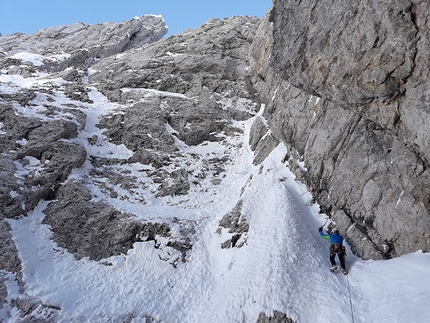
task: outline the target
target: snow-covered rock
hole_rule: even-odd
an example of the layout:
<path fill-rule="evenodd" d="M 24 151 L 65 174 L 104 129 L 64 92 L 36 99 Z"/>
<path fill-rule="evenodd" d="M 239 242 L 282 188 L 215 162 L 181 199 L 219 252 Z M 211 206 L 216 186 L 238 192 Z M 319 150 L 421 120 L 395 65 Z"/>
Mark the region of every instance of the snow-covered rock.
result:
<path fill-rule="evenodd" d="M 245 123 L 260 110 L 258 98 L 250 85 L 247 75 L 249 49 L 260 20 L 254 17 L 235 17 L 223 20 L 213 19 L 200 28 L 161 40 L 164 23 L 160 17 L 146 16 L 125 23 L 85 26 L 81 24 L 48 28 L 32 35 L 11 35 L 2 40 L 1 45 L 8 55 L 0 59 L 1 104 L 2 168 L 2 218 L 18 219 L 32 211 L 44 215 L 37 220 L 41 227 L 49 228 L 49 237 L 55 244 L 55 252 L 71 254 L 78 262 L 87 259 L 115 269 L 119 262 L 113 258 L 127 256 L 138 242 L 153 246 L 154 260 L 164 262 L 173 269 L 182 267 L 195 256 L 194 249 L 199 247 L 206 224 L 219 216 L 212 233 L 220 250 L 230 241 L 230 248 L 245 245 L 248 227 L 242 210 L 237 208 L 239 189 L 220 201 L 220 206 L 211 210 L 219 191 L 230 187 L 233 179 L 225 177 L 228 170 L 244 149 Z M 6 255 L 15 255 L 0 268 L 15 275 L 19 285 L 25 287 L 13 302 L 5 297 L 5 311 L 12 317 L 15 308 L 21 316 L 31 319 L 62 316 L 57 312 L 62 306 L 42 301 L 26 292 L 28 277 L 16 255 L 17 250 L 11 240 L 16 238 L 8 225 L 20 220 L 2 220 L 6 244 L 0 246 Z M 235 184 L 241 187 L 250 176 L 246 171 L 240 171 Z M 134 35 L 125 42 L 120 38 L 131 27 Z M 94 34 L 108 34 L 112 35 L 95 41 Z M 149 28 L 144 27 L 149 19 L 155 19 Z M 52 46 L 52 36 L 59 42 L 58 46 Z M 237 218 L 226 218 L 232 211 Z M 157 40 L 150 46 L 139 46 Z"/>
<path fill-rule="evenodd" d="M 303 322 L 350 321 L 352 317 L 362 322 L 417 321 L 428 315 L 429 286 L 415 277 L 428 277 L 429 265 L 429 244 L 428 182 L 427 73 L 427 13 L 425 1 L 401 1 L 392 8 L 384 1 L 360 1 L 336 5 L 328 1 L 277 1 L 263 20 L 251 16 L 212 19 L 200 27 L 163 39 L 167 30 L 162 17 L 146 15 L 118 24 L 51 26 L 32 35 L 16 34 L 0 37 L 0 303 L 0 320 L 7 322 L 35 321 L 46 322 Z M 347 239 L 349 277 L 341 278 L 328 272 L 328 248 L 316 230 L 329 214 Z M 387 258 L 415 252 L 389 261 L 363 261 L 351 251 L 364 258 Z"/>
<path fill-rule="evenodd" d="M 45 28 L 30 35 L 21 33 L 16 33 L 0 37 L 0 51 L 4 52 L 11 60 L 16 59 L 28 64 L 39 66 L 45 70 L 63 70 L 67 67 L 81 68 L 88 67 L 95 62 L 106 57 L 120 53 L 132 48 L 157 41 L 165 35 L 168 30 L 162 17 L 153 15 L 144 15 L 140 17 L 120 23 L 107 22 L 102 24 L 90 25 L 79 23 Z"/>

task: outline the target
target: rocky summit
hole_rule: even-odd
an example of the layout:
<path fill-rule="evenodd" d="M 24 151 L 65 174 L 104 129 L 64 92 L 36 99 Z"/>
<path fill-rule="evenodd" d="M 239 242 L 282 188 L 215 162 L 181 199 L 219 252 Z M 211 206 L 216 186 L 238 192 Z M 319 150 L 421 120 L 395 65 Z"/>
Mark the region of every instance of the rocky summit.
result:
<path fill-rule="evenodd" d="M 281 161 L 310 192 L 321 213 L 330 217 L 356 255 L 364 259 L 389 259 L 419 250 L 430 252 L 430 130 L 429 20 L 430 4 L 426 1 L 389 1 L 353 0 L 343 3 L 324 0 L 277 0 L 263 19 L 244 16 L 210 20 L 199 28 L 165 38 L 168 29 L 160 16 L 144 15 L 123 23 L 83 24 L 45 28 L 31 35 L 18 33 L 0 36 L 0 277 L 0 300 L 11 317 L 16 311 L 20 322 L 29 322 L 41 316 L 40 322 L 53 322 L 61 308 L 45 303 L 40 294 L 26 292 L 26 281 L 14 231 L 17 219 L 25 219 L 35 212 L 44 213 L 39 224 L 47 226 L 59 253 L 70 254 L 77 260 L 97 262 L 106 267 L 116 266 L 110 257 L 127 255 L 137 242 L 151 242 L 155 255 L 175 269 L 188 261 L 209 219 L 203 216 L 197 220 L 186 213 L 219 200 L 229 200 L 229 208 L 210 209 L 219 214 L 213 234 L 220 237 L 220 249 L 243 248 L 251 229 L 242 195 L 252 184 L 252 176 L 245 175 L 241 193 L 236 196 L 216 196 L 216 188 L 231 182 L 227 171 L 235 158 L 240 158 L 245 144 L 253 153 L 252 166 L 258 168 L 279 145 L 285 145 L 287 152 Z M 258 322 L 294 322 L 284 314 L 276 311 L 274 318 L 260 312 Z M 8 297 L 10 274 L 17 281 L 17 298 Z M 111 321 L 131 322 L 133 316 L 123 315 Z M 158 216 L 161 209 L 173 215 L 168 219 Z M 157 322 L 156 317 L 147 315 L 140 321 Z M 246 120 L 253 120 L 248 130 L 244 125 Z"/>

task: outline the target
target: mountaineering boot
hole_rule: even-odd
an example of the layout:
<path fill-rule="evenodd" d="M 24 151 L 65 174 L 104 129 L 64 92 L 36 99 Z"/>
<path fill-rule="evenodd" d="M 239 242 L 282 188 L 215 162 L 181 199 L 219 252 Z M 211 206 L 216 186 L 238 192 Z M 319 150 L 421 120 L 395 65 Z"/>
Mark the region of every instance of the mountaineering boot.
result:
<path fill-rule="evenodd" d="M 342 268 L 341 270 L 342 274 L 347 275 L 348 273 L 348 271 L 346 269 Z"/>
<path fill-rule="evenodd" d="M 338 266 L 337 265 L 333 265 L 330 270 L 331 272 L 335 272 L 333 271 L 337 270 Z"/>

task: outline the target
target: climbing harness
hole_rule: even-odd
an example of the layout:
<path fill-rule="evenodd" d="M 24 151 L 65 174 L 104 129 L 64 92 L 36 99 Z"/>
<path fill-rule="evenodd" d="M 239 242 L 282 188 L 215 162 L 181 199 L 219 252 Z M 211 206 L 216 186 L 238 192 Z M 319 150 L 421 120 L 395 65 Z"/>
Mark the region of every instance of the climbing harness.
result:
<path fill-rule="evenodd" d="M 353 308 L 352 303 L 351 294 L 349 281 L 349 277 L 347 276 L 348 291 L 349 293 L 350 307 L 351 311 L 352 323 L 355 323 L 354 318 Z"/>

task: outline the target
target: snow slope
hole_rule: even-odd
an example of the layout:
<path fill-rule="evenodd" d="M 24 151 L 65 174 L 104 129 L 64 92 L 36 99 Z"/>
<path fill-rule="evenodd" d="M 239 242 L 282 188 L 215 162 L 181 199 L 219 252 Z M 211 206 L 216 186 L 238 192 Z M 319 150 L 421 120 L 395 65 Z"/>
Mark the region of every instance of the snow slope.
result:
<path fill-rule="evenodd" d="M 429 322 L 430 276 L 430 255 L 419 252 L 387 261 L 364 261 L 357 258 L 348 250 L 348 276 L 329 272 L 328 243 L 319 237 L 317 228 L 325 222 L 325 215 L 319 213 L 318 205 L 313 204 L 311 195 L 282 162 L 287 149 L 280 144 L 260 167 L 252 165 L 253 155 L 247 144 L 252 119 L 235 125 L 243 128 L 245 134 L 217 143 L 209 143 L 195 147 L 180 144 L 183 154 L 229 154 L 232 162 L 226 165 L 226 175 L 219 186 L 204 181 L 201 188 L 193 187 L 186 201 L 181 197 L 151 200 L 144 206 L 133 200 L 126 201 L 108 200 L 119 209 L 135 214 L 138 220 L 141 213 L 158 219 L 178 217 L 192 222 L 196 231 L 192 249 L 185 263 L 180 263 L 177 268 L 160 259 L 160 255 L 151 242 L 136 243 L 127 255 L 113 257 L 97 262 L 86 259 L 77 260 L 69 253 L 52 242 L 50 227 L 41 224 L 48 202 L 43 201 L 25 218 L 9 221 L 22 263 L 25 292 L 42 300 L 45 307 L 40 307 L 36 317 L 47 320 L 51 314 L 46 308 L 61 309 L 52 319 L 57 322 L 145 322 L 149 321 L 198 323 L 205 322 L 256 322 L 261 311 L 270 316 L 276 310 L 299 322 Z M 96 124 L 99 116 L 116 108 L 94 88 L 90 94 L 95 104 L 86 104 L 86 112 L 89 117 L 87 126 L 78 139 L 94 155 L 106 155 L 125 158 L 130 155 L 126 148 L 105 142 Z M 240 197 L 243 201 L 243 212 L 250 227 L 245 245 L 241 248 L 221 249 L 221 244 L 230 236 L 226 231 L 216 233 L 220 219 L 235 206 Z M 6 282 L 8 290 L 7 303 L 0 310 L 0 320 L 4 322 L 19 322 L 19 312 L 11 304 L 12 299 L 20 297 L 20 288 L 10 273 Z M 8 88 L 32 86 L 29 80 L 8 80 Z M 96 147 L 87 145 L 88 135 L 98 133 L 100 142 Z M 88 174 L 90 165 L 86 164 L 82 169 L 77 170 L 70 176 L 75 178 Z M 137 164 L 127 166 L 132 171 L 144 166 Z M 97 195 L 97 187 L 88 182 L 88 187 Z M 58 100 L 67 100 L 59 95 Z"/>

